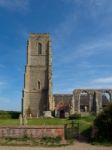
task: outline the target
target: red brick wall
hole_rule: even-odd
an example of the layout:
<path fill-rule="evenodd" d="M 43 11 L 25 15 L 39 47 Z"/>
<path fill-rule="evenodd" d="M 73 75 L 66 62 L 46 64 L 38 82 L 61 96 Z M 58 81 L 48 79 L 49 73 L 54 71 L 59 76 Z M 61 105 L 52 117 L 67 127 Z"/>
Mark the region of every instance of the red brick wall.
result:
<path fill-rule="evenodd" d="M 16 126 L 18 127 L 12 126 L 3 126 L 1 127 L 0 128 L 0 138 L 5 137 L 24 137 L 24 136 L 36 138 L 49 137 L 55 137 L 59 136 L 63 138 L 64 138 L 64 127 L 62 126 L 55 126 L 57 127 L 53 126 L 34 126 L 30 127 L 26 126 Z"/>

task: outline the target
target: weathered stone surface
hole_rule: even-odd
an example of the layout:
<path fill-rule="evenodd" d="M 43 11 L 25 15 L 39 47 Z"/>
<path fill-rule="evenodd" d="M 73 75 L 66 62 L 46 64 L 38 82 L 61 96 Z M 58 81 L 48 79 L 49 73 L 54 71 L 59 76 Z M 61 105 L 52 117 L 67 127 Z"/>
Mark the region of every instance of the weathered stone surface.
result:
<path fill-rule="evenodd" d="M 58 117 L 63 117 L 61 118 L 68 117 L 69 116 L 71 112 L 72 102 L 72 96 L 74 95 L 70 94 L 54 94 L 53 96 L 55 104 L 55 109 L 54 107 L 55 111 L 55 116 Z"/>
<path fill-rule="evenodd" d="M 50 118 L 48 117 L 52 118 L 52 116 L 51 111 L 44 111 L 44 113 L 43 111 L 44 117 L 48 118 L 46 117 Z"/>
<path fill-rule="evenodd" d="M 37 117 L 43 115 L 43 111 L 49 110 L 52 99 L 52 74 L 51 49 L 51 45 L 50 38 L 49 34 L 35 34 L 31 33 L 29 38 L 27 48 L 27 63 L 25 71 L 24 87 L 23 94 L 22 102 L 22 106 L 23 116 L 24 114 L 28 116 L 30 115 L 33 117 Z"/>
<path fill-rule="evenodd" d="M 77 89 L 73 91 L 73 95 L 72 104 L 73 105 L 72 109 L 72 113 L 78 112 L 79 114 L 81 111 L 81 105 L 83 108 L 85 113 L 87 111 L 88 112 L 94 112 L 99 113 L 102 109 L 102 108 L 108 104 L 108 102 L 112 101 L 111 94 L 112 96 L 112 89 Z M 101 94 L 105 93 L 109 94 L 109 99 L 108 99 L 104 96 Z M 85 93 L 88 95 L 85 97 L 81 98 L 81 93 Z M 85 109 L 86 107 L 86 110 Z"/>

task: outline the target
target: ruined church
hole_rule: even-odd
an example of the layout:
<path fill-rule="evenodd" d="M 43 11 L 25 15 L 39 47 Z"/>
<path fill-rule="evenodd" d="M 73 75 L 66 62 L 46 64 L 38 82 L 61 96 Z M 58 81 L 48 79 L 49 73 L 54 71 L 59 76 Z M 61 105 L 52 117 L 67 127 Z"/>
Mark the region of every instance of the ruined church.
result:
<path fill-rule="evenodd" d="M 22 113 L 28 115 L 30 114 L 32 117 L 36 117 L 43 116 L 44 112 L 49 111 L 54 111 L 54 115 L 58 117 L 66 117 L 76 112 L 81 113 L 89 113 L 93 112 L 98 113 L 104 107 L 112 100 L 112 89 L 75 89 L 72 94 L 53 94 L 52 89 L 52 56 L 51 41 L 50 36 L 48 33 L 40 34 L 31 33 L 29 38 L 27 42 L 27 62 L 25 67 L 24 82 L 24 86 L 22 100 Z"/>

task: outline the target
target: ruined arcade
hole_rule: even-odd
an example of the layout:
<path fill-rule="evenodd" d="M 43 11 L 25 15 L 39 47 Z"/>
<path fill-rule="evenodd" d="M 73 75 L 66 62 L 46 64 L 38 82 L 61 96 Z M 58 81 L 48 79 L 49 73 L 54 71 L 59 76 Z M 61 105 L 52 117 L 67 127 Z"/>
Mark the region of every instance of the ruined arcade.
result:
<path fill-rule="evenodd" d="M 108 103 L 112 101 L 112 89 L 76 89 L 73 91 L 72 106 L 72 113 L 78 112 L 79 113 L 86 113 L 84 112 L 88 113 L 86 112 L 90 113 L 94 112 L 95 113 L 99 113 Z"/>

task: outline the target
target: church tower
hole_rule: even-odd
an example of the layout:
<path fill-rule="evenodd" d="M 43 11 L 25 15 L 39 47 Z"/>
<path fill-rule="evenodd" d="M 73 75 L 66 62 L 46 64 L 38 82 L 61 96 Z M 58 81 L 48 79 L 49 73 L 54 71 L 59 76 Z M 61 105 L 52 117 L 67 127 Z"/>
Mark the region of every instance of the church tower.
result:
<path fill-rule="evenodd" d="M 44 111 L 50 110 L 52 106 L 52 71 L 51 46 L 50 35 L 46 33 L 44 34 L 37 34 L 31 33 L 29 39 L 27 43 L 27 63 L 25 69 L 24 86 L 22 102 L 22 110 L 23 114 L 29 115 L 30 114 L 34 117 L 42 116 Z"/>

